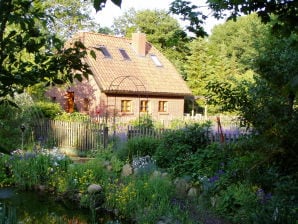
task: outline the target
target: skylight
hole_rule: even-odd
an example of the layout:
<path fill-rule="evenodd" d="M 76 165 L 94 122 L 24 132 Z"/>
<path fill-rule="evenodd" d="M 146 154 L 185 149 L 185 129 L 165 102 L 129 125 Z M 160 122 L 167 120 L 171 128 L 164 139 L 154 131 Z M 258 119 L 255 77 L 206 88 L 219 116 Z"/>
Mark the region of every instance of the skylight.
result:
<path fill-rule="evenodd" d="M 162 63 L 161 63 L 156 55 L 151 55 L 151 58 L 157 67 L 162 67 L 163 66 Z"/>
<path fill-rule="evenodd" d="M 126 51 L 123 49 L 119 49 L 120 52 L 122 56 L 125 60 L 130 60 L 130 58 Z"/>
<path fill-rule="evenodd" d="M 95 48 L 102 52 L 103 55 L 108 58 L 112 58 L 111 54 L 109 52 L 105 46 L 99 46 Z"/>

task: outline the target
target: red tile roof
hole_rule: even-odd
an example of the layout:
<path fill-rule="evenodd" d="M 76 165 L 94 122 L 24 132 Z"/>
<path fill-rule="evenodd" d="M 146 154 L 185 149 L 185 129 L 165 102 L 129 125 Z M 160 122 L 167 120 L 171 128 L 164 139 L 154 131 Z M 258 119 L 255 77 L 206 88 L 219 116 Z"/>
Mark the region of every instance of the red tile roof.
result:
<path fill-rule="evenodd" d="M 75 40 L 79 40 L 90 50 L 94 50 L 96 54 L 96 60 L 89 54 L 85 60 L 86 60 L 90 67 L 101 91 L 107 93 L 112 92 L 132 94 L 159 95 L 176 96 L 187 96 L 192 95 L 191 92 L 179 73 L 178 73 L 174 67 L 154 46 L 147 42 L 146 43 L 146 56 L 139 56 L 132 47 L 132 41 L 126 38 L 88 32 L 82 32 L 74 36 L 68 43 L 70 43 Z M 111 55 L 111 58 L 105 57 L 100 50 L 95 48 L 103 45 Z M 150 55 L 156 55 L 163 66 L 156 66 Z M 130 59 L 130 60 L 125 59 L 118 49 L 124 49 Z"/>

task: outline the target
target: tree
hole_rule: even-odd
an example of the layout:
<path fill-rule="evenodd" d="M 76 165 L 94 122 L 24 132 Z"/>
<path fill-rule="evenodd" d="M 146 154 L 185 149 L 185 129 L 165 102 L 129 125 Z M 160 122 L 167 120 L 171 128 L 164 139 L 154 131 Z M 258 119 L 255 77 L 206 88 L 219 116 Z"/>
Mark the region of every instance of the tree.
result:
<path fill-rule="evenodd" d="M 228 77 L 226 80 L 215 79 L 207 83 L 208 96 L 211 98 L 210 102 L 216 105 L 224 105 L 223 109 L 227 111 L 236 111 L 249 123 L 250 123 L 263 139 L 264 144 L 269 143 L 273 145 L 272 151 L 268 152 L 268 157 L 279 165 L 282 170 L 286 170 L 292 172 L 297 166 L 297 157 L 294 151 L 298 146 L 298 142 L 295 137 L 298 131 L 295 125 L 298 120 L 297 101 L 296 103 L 298 88 L 298 72 L 297 68 L 298 60 L 297 35 L 293 34 L 291 36 L 282 38 L 272 34 L 269 25 L 256 25 L 252 15 L 241 18 L 235 22 L 230 21 L 214 29 L 215 32 L 210 36 L 210 43 L 213 52 L 218 51 L 217 58 L 223 53 L 222 61 L 226 58 L 231 58 L 223 64 L 227 64 L 232 58 L 230 55 L 234 53 L 236 64 L 243 75 L 245 71 L 250 71 L 254 73 L 254 79 L 251 81 L 243 78 L 235 80 L 237 82 L 230 82 Z M 214 69 L 219 74 L 223 74 L 227 71 L 226 77 L 231 72 L 221 65 L 224 70 L 219 70 L 215 64 Z M 242 20 L 246 20 L 252 24 L 254 29 L 249 29 Z M 227 48 L 226 52 L 219 50 L 222 43 Z M 234 35 L 231 30 L 236 30 Z M 238 34 L 243 32 L 243 36 Z"/>
<path fill-rule="evenodd" d="M 269 31 L 269 27 L 262 23 L 256 14 L 252 14 L 248 16 L 243 16 L 236 21 L 230 20 L 223 24 L 215 26 L 212 31 L 212 35 L 210 35 L 208 39 L 213 52 L 217 52 L 220 47 L 224 45 L 226 50 L 226 57 L 231 58 L 233 54 L 237 63 L 238 61 L 239 69 L 243 72 L 254 68 L 254 58 L 256 58 L 258 54 L 258 47 L 256 41 L 257 39 L 261 45 L 261 40 L 265 40 L 264 39 Z"/>
<path fill-rule="evenodd" d="M 202 26 L 207 18 L 207 16 L 202 13 L 203 12 L 198 11 L 199 7 L 195 5 L 190 5 L 190 1 L 176 0 L 171 3 L 171 5 L 169 11 L 173 13 L 173 14 L 180 15 L 182 16 L 182 20 L 187 21 L 189 21 L 189 25 L 186 27 L 189 32 L 193 33 L 198 37 L 202 37 L 207 36 L 207 34 Z"/>
<path fill-rule="evenodd" d="M 228 111 L 233 112 L 237 111 L 235 104 L 235 98 L 230 98 L 224 97 L 223 90 L 229 90 L 232 88 L 237 89 L 239 82 L 251 80 L 252 72 L 241 73 L 240 66 L 236 59 L 235 54 L 228 56 L 227 51 L 227 47 L 224 45 L 217 45 L 216 49 L 212 43 L 206 39 L 198 38 L 198 39 L 192 42 L 190 46 L 191 52 L 185 65 L 185 71 L 187 75 L 187 82 L 195 96 L 198 96 L 197 103 L 202 106 L 207 103 L 213 106 L 208 108 L 211 113 L 222 112 Z M 210 89 L 210 85 L 214 87 Z"/>
<path fill-rule="evenodd" d="M 86 53 L 84 46 L 81 43 L 77 42 L 71 47 L 67 49 L 63 50 L 63 44 L 55 35 L 48 33 L 46 27 L 52 18 L 46 14 L 44 6 L 40 1 L 28 0 L 1 0 L 0 3 L 0 101 L 2 102 L 7 95 L 13 96 L 16 93 L 23 92 L 25 87 L 41 82 L 45 81 L 49 83 L 58 84 L 67 80 L 71 81 L 75 78 L 81 79 L 81 75 L 86 76 L 91 73 L 87 65 L 81 59 Z"/>
<path fill-rule="evenodd" d="M 298 26 L 297 22 L 298 16 L 298 2 L 294 0 L 274 0 L 266 1 L 268 0 L 251 1 L 241 0 L 237 1 L 229 0 L 225 1 L 215 0 L 207 0 L 208 3 L 211 9 L 213 9 L 214 13 L 213 15 L 217 18 L 221 18 L 229 13 L 228 17 L 234 19 L 235 19 L 241 15 L 246 15 L 255 12 L 259 15 L 262 21 L 266 23 L 270 21 L 272 22 L 272 30 L 287 35 L 293 32 L 298 33 Z"/>
<path fill-rule="evenodd" d="M 99 24 L 97 24 L 92 16 L 92 6 L 90 1 L 81 0 L 77 1 L 65 0 L 56 0 L 54 1 L 50 0 L 42 1 L 47 14 L 54 19 L 49 21 L 47 27 L 53 34 L 57 34 L 58 37 L 63 40 L 69 39 L 72 35 L 80 30 L 95 31 L 99 29 Z"/>
<path fill-rule="evenodd" d="M 241 15 L 247 15 L 256 12 L 262 19 L 262 21 L 266 23 L 270 21 L 273 22 L 272 30 L 284 34 L 297 33 L 298 31 L 297 19 L 298 15 L 298 2 L 294 0 L 281 0 L 271 1 L 263 0 L 255 1 L 237 0 L 239 1 L 229 0 L 224 1 L 220 0 L 207 0 L 207 4 L 213 11 L 213 16 L 216 18 L 222 18 L 227 16 L 231 19 L 235 19 Z M 178 0 L 173 0 L 170 11 L 175 14 L 184 16 L 185 19 L 190 21 L 190 26 L 189 28 L 199 36 L 203 36 L 206 34 L 201 26 L 203 21 L 208 17 L 196 9 L 207 6 L 203 6 L 190 5 L 190 1 Z M 93 0 L 94 6 L 97 11 L 100 10 L 104 7 L 107 0 Z M 116 5 L 120 7 L 123 0 L 110 0 Z"/>

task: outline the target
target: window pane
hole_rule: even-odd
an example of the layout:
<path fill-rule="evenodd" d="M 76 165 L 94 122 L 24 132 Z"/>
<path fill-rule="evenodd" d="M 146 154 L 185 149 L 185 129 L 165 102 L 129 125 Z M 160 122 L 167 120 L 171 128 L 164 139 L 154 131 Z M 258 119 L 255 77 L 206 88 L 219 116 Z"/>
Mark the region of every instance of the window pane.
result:
<path fill-rule="evenodd" d="M 159 101 L 158 111 L 161 112 L 166 112 L 167 110 L 167 102 L 165 101 Z"/>
<path fill-rule="evenodd" d="M 123 49 L 119 49 L 120 52 L 122 56 L 125 60 L 130 60 L 130 58 L 126 51 Z"/>
<path fill-rule="evenodd" d="M 163 66 L 162 63 L 161 63 L 156 55 L 151 55 L 151 58 L 157 67 L 162 67 Z"/>
<path fill-rule="evenodd" d="M 143 112 L 148 112 L 148 101 L 146 100 L 142 100 L 140 103 L 140 111 Z"/>
<path fill-rule="evenodd" d="M 102 54 L 106 57 L 111 58 L 111 55 L 105 46 L 100 46 L 95 48 L 102 52 Z"/>
<path fill-rule="evenodd" d="M 127 100 L 122 100 L 121 103 L 121 112 L 131 112 L 131 101 Z"/>

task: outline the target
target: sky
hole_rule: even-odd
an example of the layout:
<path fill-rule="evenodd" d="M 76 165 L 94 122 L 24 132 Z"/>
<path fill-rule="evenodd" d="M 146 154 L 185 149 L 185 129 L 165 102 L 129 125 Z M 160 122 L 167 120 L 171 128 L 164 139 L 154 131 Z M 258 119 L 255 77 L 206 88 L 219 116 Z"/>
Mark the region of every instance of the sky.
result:
<path fill-rule="evenodd" d="M 108 0 L 106 6 L 100 11 L 95 16 L 101 27 L 111 27 L 112 24 L 114 19 L 120 16 L 131 8 L 133 8 L 138 11 L 138 10 L 151 9 L 151 10 L 158 9 L 163 9 L 167 11 L 168 11 L 170 4 L 173 0 L 122 0 L 122 3 L 121 8 L 115 5 L 109 0 Z M 213 18 L 208 18 L 204 26 L 206 32 L 210 34 L 211 32 L 212 27 L 217 24 L 223 23 L 223 21 L 219 21 Z M 205 1 L 203 0 L 191 0 L 192 3 L 198 6 L 202 6 L 206 5 Z M 183 28 L 183 23 L 181 20 L 181 25 Z M 211 12 L 206 11 L 207 14 Z M 207 10 L 205 7 L 202 9 Z"/>

